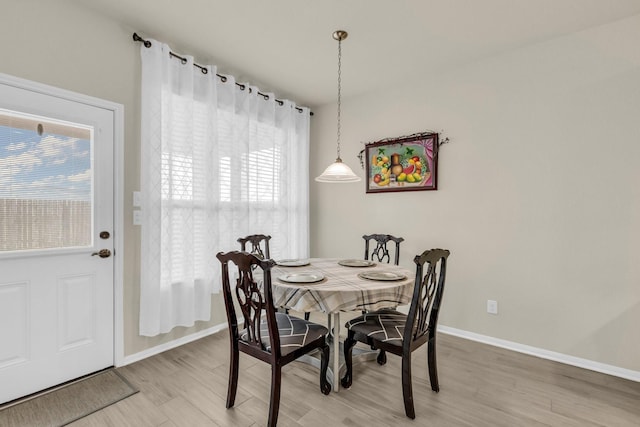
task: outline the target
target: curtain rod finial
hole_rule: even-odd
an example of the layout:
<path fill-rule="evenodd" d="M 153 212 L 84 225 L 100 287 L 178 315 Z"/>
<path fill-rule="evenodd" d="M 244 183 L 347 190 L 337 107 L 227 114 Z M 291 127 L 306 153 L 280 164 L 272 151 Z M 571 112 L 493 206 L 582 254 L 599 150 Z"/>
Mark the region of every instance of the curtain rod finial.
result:
<path fill-rule="evenodd" d="M 151 42 L 142 38 L 136 33 L 134 31 L 133 36 L 133 40 L 137 42 L 143 42 L 143 43 L 146 48 L 150 48 L 152 44 Z"/>

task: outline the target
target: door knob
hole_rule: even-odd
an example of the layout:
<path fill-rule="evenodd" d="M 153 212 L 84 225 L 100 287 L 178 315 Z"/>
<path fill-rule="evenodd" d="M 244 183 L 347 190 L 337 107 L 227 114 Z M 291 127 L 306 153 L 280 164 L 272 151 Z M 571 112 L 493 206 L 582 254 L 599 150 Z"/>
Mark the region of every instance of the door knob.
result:
<path fill-rule="evenodd" d="M 108 249 L 101 249 L 100 251 L 92 253 L 91 256 L 95 256 L 97 255 L 101 257 L 102 258 L 107 258 L 111 256 L 111 251 Z"/>

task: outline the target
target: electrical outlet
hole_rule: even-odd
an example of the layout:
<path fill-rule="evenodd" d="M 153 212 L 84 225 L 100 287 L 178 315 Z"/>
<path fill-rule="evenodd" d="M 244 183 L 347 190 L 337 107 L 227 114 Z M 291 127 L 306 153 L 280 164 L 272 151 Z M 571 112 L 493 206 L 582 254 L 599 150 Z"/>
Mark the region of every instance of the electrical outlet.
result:
<path fill-rule="evenodd" d="M 498 305 L 497 301 L 493 300 L 487 300 L 487 313 L 497 315 L 498 313 Z"/>

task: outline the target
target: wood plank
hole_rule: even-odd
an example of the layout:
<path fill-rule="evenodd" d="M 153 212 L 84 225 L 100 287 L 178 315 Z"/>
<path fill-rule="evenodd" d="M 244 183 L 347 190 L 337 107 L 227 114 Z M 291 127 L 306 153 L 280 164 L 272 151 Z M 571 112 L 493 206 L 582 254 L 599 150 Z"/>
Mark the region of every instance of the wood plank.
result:
<path fill-rule="evenodd" d="M 439 334 L 438 339 L 438 366 L 441 391 L 435 394 L 430 388 L 424 347 L 412 355 L 416 421 L 405 418 L 400 377 L 401 365 L 399 356 L 389 355 L 387 365 L 381 366 L 374 361 L 355 363 L 353 387 L 324 397 L 319 390 L 318 370 L 306 364 L 292 363 L 283 369 L 281 404 L 278 426 L 322 427 L 330 425 L 357 427 L 390 425 L 405 426 L 428 423 L 435 426 L 540 426 L 597 427 L 610 425 L 636 427 L 640 424 L 640 383 L 622 379 L 447 335 Z M 270 366 L 241 354 L 238 393 L 235 408 L 225 409 L 228 368 L 228 334 L 224 331 L 119 369 L 141 392 L 71 425 L 87 427 L 107 425 L 174 426 L 211 425 L 247 427 L 266 424 L 270 389 Z M 311 319 L 324 323 L 327 319 L 321 315 Z"/>

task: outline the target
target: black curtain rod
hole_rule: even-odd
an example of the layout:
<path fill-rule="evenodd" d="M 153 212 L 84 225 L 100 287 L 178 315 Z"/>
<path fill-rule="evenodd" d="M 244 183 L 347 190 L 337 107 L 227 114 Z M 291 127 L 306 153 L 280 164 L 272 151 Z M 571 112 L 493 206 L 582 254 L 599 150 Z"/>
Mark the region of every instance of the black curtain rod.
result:
<path fill-rule="evenodd" d="M 146 48 L 150 48 L 153 44 L 149 41 L 144 39 L 134 32 L 133 35 L 133 40 L 137 42 L 142 42 Z M 187 64 L 187 59 L 173 52 L 169 52 L 170 56 L 180 60 L 183 64 Z M 194 66 L 198 68 L 204 74 L 208 74 L 208 69 L 194 62 Z M 246 90 L 246 85 L 237 82 L 234 84 L 242 90 Z M 216 73 L 216 76 L 220 78 L 222 82 L 226 82 L 228 77 Z M 262 96 L 266 101 L 271 97 L 258 91 L 258 95 Z M 281 107 L 284 103 L 283 100 L 274 99 Z M 298 111 L 302 113 L 304 109 L 297 107 L 295 107 Z M 249 92 L 251 93 L 253 89 L 249 88 Z M 310 112 L 311 117 L 314 112 Z"/>

